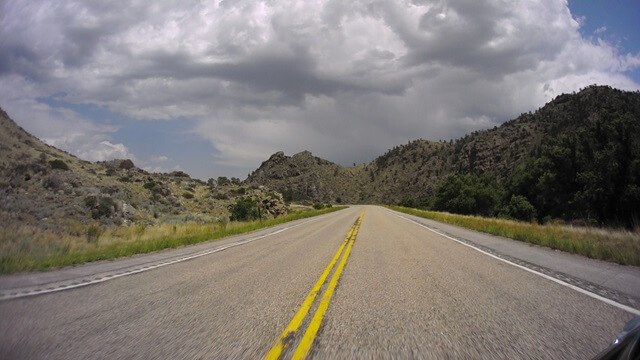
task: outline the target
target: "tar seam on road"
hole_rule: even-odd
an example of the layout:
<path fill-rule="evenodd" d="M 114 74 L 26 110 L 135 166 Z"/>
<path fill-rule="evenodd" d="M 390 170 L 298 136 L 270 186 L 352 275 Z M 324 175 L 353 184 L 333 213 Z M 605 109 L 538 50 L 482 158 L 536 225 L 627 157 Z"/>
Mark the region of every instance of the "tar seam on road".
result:
<path fill-rule="evenodd" d="M 74 279 L 68 281 L 73 281 L 71 284 L 61 285 L 55 287 L 45 284 L 40 286 L 44 289 L 37 288 L 33 290 L 17 291 L 9 289 L 7 294 L 0 294 L 0 301 L 45 294 L 67 290 L 104 282 L 125 276 L 131 275 L 155 269 L 161 267 L 190 260 L 222 251 L 238 246 L 269 237 L 300 226 L 307 224 L 322 217 L 317 217 L 292 226 L 286 227 L 276 231 L 253 238 L 232 243 L 222 247 L 186 256 L 171 260 L 167 260 L 153 265 L 142 265 L 134 266 L 134 270 L 127 270 L 121 273 L 111 274 L 89 280 L 85 279 L 80 280 Z"/>
<path fill-rule="evenodd" d="M 416 221 L 394 212 L 390 210 L 386 210 L 388 211 L 396 216 L 416 224 L 426 229 L 444 237 L 459 243 L 479 252 L 498 260 L 519 268 L 547 279 L 556 283 L 574 290 L 590 297 L 638 316 L 640 315 L 640 310 L 631 307 L 617 302 L 568 283 L 548 275 L 499 257 L 489 253 L 483 250 L 440 232 Z"/>
<path fill-rule="evenodd" d="M 312 346 L 340 277 L 345 266 L 352 248 L 357 236 L 365 211 L 363 210 L 355 224 L 352 227 L 344 241 L 315 284 L 292 319 L 275 344 L 266 355 L 265 359 L 272 360 L 279 359 L 283 352 L 289 344 L 286 343 L 285 339 L 290 338 L 296 332 L 311 308 L 326 279 L 342 254 L 342 257 L 321 299 L 317 309 L 294 354 L 292 359 L 300 359 L 305 358 Z"/>

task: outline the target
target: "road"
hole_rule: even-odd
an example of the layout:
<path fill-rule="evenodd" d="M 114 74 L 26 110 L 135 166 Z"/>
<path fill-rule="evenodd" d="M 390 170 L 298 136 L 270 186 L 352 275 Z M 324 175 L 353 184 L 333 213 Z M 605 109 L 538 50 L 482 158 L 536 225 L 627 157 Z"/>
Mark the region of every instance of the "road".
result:
<path fill-rule="evenodd" d="M 339 257 L 296 333 L 286 336 L 283 358 L 292 357 L 324 299 L 327 306 L 316 333 L 311 339 L 310 356 L 320 358 L 420 358 L 588 359 L 606 347 L 626 322 L 634 316 L 631 312 L 490 256 L 436 233 L 381 207 L 367 206 L 359 227 L 353 226 L 366 207 L 354 206 L 257 239 L 202 256 L 111 280 L 67 290 L 0 301 L 0 359 L 46 359 L 250 358 L 264 358 L 277 343 L 316 283 L 333 259 Z M 213 249 L 247 239 L 253 235 L 244 235 L 203 245 Z M 0 277 L 0 282 L 15 284 L 18 277 Z M 332 278 L 336 286 L 329 300 L 326 295 Z M 637 268 L 631 268 L 630 277 L 640 274 Z"/>

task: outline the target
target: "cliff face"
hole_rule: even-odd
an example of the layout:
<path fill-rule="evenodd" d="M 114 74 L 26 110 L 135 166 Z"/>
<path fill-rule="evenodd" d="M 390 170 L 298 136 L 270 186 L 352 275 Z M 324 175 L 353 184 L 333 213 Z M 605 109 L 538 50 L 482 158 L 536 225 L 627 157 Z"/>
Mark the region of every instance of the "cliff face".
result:
<path fill-rule="evenodd" d="M 591 86 L 576 94 L 560 95 L 534 113 L 526 113 L 495 128 L 472 133 L 454 141 L 446 142 L 433 142 L 420 139 L 395 147 L 365 166 L 347 168 L 312 156 L 307 151 L 288 158 L 280 151 L 266 161 L 246 180 L 250 183 L 263 184 L 289 195 L 288 198 L 306 198 L 316 201 L 334 201 L 338 196 L 343 200 L 356 203 L 396 203 L 405 197 L 416 198 L 432 196 L 440 180 L 450 174 L 489 174 L 503 183 L 509 180 L 515 169 L 529 157 L 536 154 L 546 140 L 566 133 L 575 132 L 609 113 L 627 114 L 637 120 L 640 116 L 640 93 L 622 91 L 603 86 Z"/>

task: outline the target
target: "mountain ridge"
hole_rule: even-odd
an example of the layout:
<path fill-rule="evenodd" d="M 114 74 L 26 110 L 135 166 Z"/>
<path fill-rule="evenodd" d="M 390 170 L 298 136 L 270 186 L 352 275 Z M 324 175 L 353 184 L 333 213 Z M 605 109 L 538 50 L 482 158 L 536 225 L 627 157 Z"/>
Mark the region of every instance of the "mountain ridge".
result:
<path fill-rule="evenodd" d="M 538 153 L 546 139 L 578 129 L 612 112 L 628 113 L 637 119 L 640 115 L 640 93 L 624 91 L 605 86 L 592 85 L 572 94 L 561 94 L 532 113 L 528 112 L 491 129 L 475 131 L 461 138 L 447 142 L 437 142 L 420 139 L 393 148 L 364 166 L 346 167 L 318 158 L 315 166 L 311 167 L 300 164 L 292 157 L 288 157 L 281 152 L 274 154 L 246 179 L 246 183 L 258 183 L 288 194 L 287 199 L 305 199 L 313 201 L 396 204 L 404 198 L 425 198 L 433 196 L 438 183 L 447 176 L 453 174 L 484 174 L 495 178 L 502 184 L 507 183 L 514 172 L 524 161 Z M 304 168 L 307 172 L 304 176 L 295 175 L 282 182 L 275 175 L 290 169 Z M 357 186 L 343 187 L 343 174 L 347 174 Z M 279 163 L 269 161 L 278 153 Z M 327 168 L 321 168 L 324 162 L 328 163 Z"/>

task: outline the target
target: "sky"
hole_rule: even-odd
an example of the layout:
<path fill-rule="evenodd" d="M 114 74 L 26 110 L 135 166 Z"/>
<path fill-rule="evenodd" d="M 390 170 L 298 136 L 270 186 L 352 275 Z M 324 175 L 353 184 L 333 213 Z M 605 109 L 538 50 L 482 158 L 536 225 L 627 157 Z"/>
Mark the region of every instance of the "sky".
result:
<path fill-rule="evenodd" d="M 344 1 L 324 0 L 284 1 L 205 0 L 105 1 L 87 0 L 0 0 L 0 105 L 20 126 L 48 143 L 89 161 L 129 158 L 139 167 L 156 172 L 182 170 L 201 180 L 224 175 L 244 178 L 277 150 L 290 155 L 307 149 L 318 156 L 347 166 L 369 162 L 390 148 L 418 138 L 437 141 L 455 139 L 476 130 L 490 128 L 540 107 L 561 93 L 577 91 L 594 83 L 626 90 L 640 90 L 640 2 L 635 0 L 449 0 Z"/>

